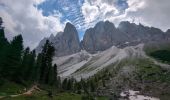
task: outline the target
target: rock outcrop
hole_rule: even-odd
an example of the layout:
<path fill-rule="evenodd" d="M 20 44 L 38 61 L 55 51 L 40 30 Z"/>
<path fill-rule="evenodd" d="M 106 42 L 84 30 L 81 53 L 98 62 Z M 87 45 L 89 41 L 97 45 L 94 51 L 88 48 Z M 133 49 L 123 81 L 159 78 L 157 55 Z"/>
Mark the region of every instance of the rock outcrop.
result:
<path fill-rule="evenodd" d="M 111 47 L 111 46 L 120 44 L 126 42 L 127 39 L 125 34 L 124 34 L 117 29 L 116 28 L 113 23 L 112 23 L 108 21 L 104 22 L 101 22 L 97 23 L 95 27 L 93 28 L 88 29 L 85 33 L 82 43 L 84 49 L 89 52 L 92 53 L 94 53 L 98 51 L 103 51 Z"/>
<path fill-rule="evenodd" d="M 118 28 L 115 27 L 113 23 L 107 21 L 105 22 L 101 22 L 97 23 L 95 27 L 93 28 L 88 29 L 85 33 L 82 43 L 83 49 L 91 53 L 94 53 L 98 51 L 103 51 L 109 48 L 114 45 L 115 46 L 122 48 L 128 46 L 136 45 L 140 43 L 159 42 L 157 41 L 161 42 L 167 40 L 167 36 L 168 37 L 164 32 L 157 28 L 144 26 L 142 24 L 136 25 L 135 23 L 131 23 L 127 21 L 124 21 L 119 24 Z"/>
<path fill-rule="evenodd" d="M 118 27 L 119 30 L 122 30 L 120 31 L 128 35 L 129 40 L 128 42 L 136 41 L 139 42 L 143 42 L 154 41 L 158 40 L 163 39 L 165 34 L 160 29 L 152 27 L 143 26 L 142 24 L 136 25 L 135 23 L 131 23 L 127 21 L 123 22 L 121 22 Z"/>
<path fill-rule="evenodd" d="M 56 51 L 55 49 L 55 55 L 58 56 L 63 56 L 72 54 L 80 51 L 81 50 L 80 45 L 80 43 L 77 30 L 76 29 L 72 24 L 68 23 L 67 23 L 65 27 L 64 32 L 59 32 L 55 37 L 52 35 L 48 38 L 44 38 L 40 43 L 36 50 L 38 52 L 40 52 L 42 48 L 42 46 L 45 42 L 48 39 L 51 43 L 52 41 L 54 48 L 55 46 Z"/>

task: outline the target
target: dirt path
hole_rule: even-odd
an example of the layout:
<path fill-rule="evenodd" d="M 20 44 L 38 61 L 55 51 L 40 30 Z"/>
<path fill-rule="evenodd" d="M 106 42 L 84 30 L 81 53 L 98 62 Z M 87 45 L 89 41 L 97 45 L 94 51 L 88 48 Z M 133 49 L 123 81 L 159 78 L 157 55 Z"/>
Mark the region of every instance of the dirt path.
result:
<path fill-rule="evenodd" d="M 0 99 L 4 98 L 4 96 L 0 96 Z"/>
<path fill-rule="evenodd" d="M 37 85 L 35 85 L 31 87 L 27 92 L 23 93 L 23 95 L 31 95 L 33 91 L 37 90 L 40 91 L 42 90 L 38 88 Z"/>
<path fill-rule="evenodd" d="M 8 96 L 13 97 L 17 97 L 23 95 L 31 95 L 33 91 L 37 90 L 40 91 L 42 90 L 38 88 L 37 85 L 33 85 L 29 90 L 21 94 L 12 95 L 8 95 Z M 1 99 L 5 97 L 7 96 L 0 96 L 0 100 Z"/>

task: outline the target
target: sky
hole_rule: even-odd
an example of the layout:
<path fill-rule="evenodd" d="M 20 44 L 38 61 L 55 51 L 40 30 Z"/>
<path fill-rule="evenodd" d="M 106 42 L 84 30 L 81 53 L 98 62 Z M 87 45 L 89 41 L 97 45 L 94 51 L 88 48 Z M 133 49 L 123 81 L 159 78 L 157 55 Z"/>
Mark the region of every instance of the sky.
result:
<path fill-rule="evenodd" d="M 95 24 L 100 21 L 105 21 L 107 20 L 114 23 L 116 26 L 122 21 L 128 21 L 136 23 L 136 24 L 141 23 L 147 26 L 151 26 L 159 28 L 165 31 L 170 28 L 170 15 L 169 11 L 170 7 L 170 0 L 0 0 L 0 15 L 3 19 L 5 28 L 6 36 L 10 39 L 18 34 L 22 34 L 24 39 L 24 43 L 25 47 L 29 46 L 33 49 L 38 45 L 39 41 L 43 39 L 44 37 L 48 37 L 52 34 L 56 35 L 58 32 L 63 31 L 66 23 L 69 22 L 73 24 L 77 28 L 79 35 L 81 41 L 86 30 L 91 27 L 94 27 Z"/>

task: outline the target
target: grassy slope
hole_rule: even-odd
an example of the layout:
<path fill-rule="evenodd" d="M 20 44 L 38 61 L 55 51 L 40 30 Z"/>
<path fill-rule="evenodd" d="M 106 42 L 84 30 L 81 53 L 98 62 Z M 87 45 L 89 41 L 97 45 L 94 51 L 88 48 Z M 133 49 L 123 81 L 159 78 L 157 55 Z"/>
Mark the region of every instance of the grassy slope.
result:
<path fill-rule="evenodd" d="M 8 80 L 0 80 L 0 81 L 4 81 L 3 82 L 0 86 L 0 96 L 13 95 L 18 94 L 23 92 L 24 86 L 16 84 L 17 83 L 6 81 Z"/>
<path fill-rule="evenodd" d="M 170 85 L 169 87 L 170 81 L 170 71 L 168 70 L 163 69 L 159 66 L 154 64 L 151 60 L 147 59 L 125 59 L 116 65 L 110 66 L 109 67 L 109 72 L 113 74 L 108 81 L 106 79 L 106 83 L 108 83 L 108 86 L 106 86 L 107 88 L 112 89 L 117 89 L 122 91 L 121 88 L 124 89 L 126 88 L 131 89 L 138 90 L 145 94 L 161 98 L 165 98 L 170 97 Z M 98 76 L 100 76 L 105 73 L 98 73 Z M 165 100 L 169 100 L 167 99 L 162 99 Z M 109 84 L 110 83 L 112 84 Z"/>
<path fill-rule="evenodd" d="M 156 50 L 158 51 L 151 52 L 149 55 L 154 58 L 163 62 L 166 63 L 170 64 L 170 50 Z"/>
<path fill-rule="evenodd" d="M 145 45 L 144 50 L 145 51 L 147 55 L 160 61 L 164 63 L 166 63 L 170 64 L 170 43 L 165 43 L 163 44 L 151 44 Z"/>
<path fill-rule="evenodd" d="M 0 100 L 52 100 L 50 99 L 55 100 L 81 100 L 82 96 L 83 95 L 78 94 L 63 92 L 64 93 L 59 93 L 55 95 L 53 96 L 55 97 L 51 98 L 48 96 L 48 92 L 46 91 L 35 91 L 30 95 L 23 95 L 15 97 L 10 97 L 10 95 L 14 95 L 23 93 L 25 91 L 23 91 L 25 87 L 21 85 L 14 83 L 15 82 L 4 81 L 4 84 L 1 84 L 0 87 L 0 97 L 4 96 L 6 97 Z M 97 100 L 107 100 L 107 98 L 105 97 L 98 97 Z M 47 86 L 45 87 L 48 91 L 48 89 L 51 90 L 51 88 Z"/>
<path fill-rule="evenodd" d="M 36 92 L 38 93 L 34 93 L 33 95 L 26 96 L 22 95 L 24 96 L 12 97 L 14 98 L 8 97 L 2 100 L 51 100 L 49 99 L 56 100 L 81 100 L 81 96 L 76 94 L 62 93 L 57 95 L 52 98 L 49 97 L 46 92 Z"/>
<path fill-rule="evenodd" d="M 34 95 L 25 96 L 21 96 L 11 98 L 13 97 L 7 97 L 1 100 L 81 100 L 81 95 L 77 94 L 69 93 L 60 93 L 56 95 L 52 98 L 49 97 L 46 92 L 38 92 L 36 93 L 32 94 Z M 97 100 L 108 100 L 104 97 L 98 97 Z"/>

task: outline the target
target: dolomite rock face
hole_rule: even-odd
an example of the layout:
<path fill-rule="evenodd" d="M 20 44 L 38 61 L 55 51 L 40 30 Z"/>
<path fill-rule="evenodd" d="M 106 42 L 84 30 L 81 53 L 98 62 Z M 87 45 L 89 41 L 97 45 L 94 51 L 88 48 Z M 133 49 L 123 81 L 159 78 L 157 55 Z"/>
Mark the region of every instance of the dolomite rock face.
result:
<path fill-rule="evenodd" d="M 118 27 L 119 30 L 127 35 L 129 39 L 128 42 L 145 42 L 143 43 L 148 42 L 161 40 L 165 38 L 165 33 L 159 29 L 158 28 L 143 26 L 142 24 L 136 25 L 135 23 L 131 23 L 127 21 L 123 21 L 125 22 L 121 22 Z"/>
<path fill-rule="evenodd" d="M 76 29 L 72 24 L 68 23 L 67 23 L 65 28 L 64 31 L 65 32 L 59 32 L 55 37 L 52 35 L 48 38 L 44 38 L 40 43 L 38 47 L 36 49 L 37 52 L 40 52 L 42 48 L 42 47 L 47 39 L 51 42 L 52 42 L 54 47 L 55 47 L 56 51 L 55 49 L 55 55 L 58 56 L 63 56 L 72 54 L 80 51 L 81 50 L 80 45 L 80 43 L 77 30 Z"/>
<path fill-rule="evenodd" d="M 103 51 L 109 48 L 114 45 L 117 45 L 126 41 L 127 40 L 126 35 L 121 32 L 117 29 L 115 28 L 114 24 L 108 21 L 104 22 L 101 22 L 97 23 L 95 27 L 93 28 L 88 29 L 85 33 L 82 43 L 83 46 L 85 50 L 91 53 L 94 53 L 98 51 Z"/>
<path fill-rule="evenodd" d="M 137 24 L 126 21 L 121 22 L 117 28 L 114 25 L 114 24 L 108 21 L 104 22 L 98 22 L 94 28 L 87 29 L 87 30 L 85 33 L 83 40 L 81 44 L 85 50 L 91 53 L 95 53 L 98 51 L 103 51 L 109 48 L 114 45 L 114 46 L 122 48 L 129 46 L 137 45 L 141 43 L 159 42 L 161 42 L 169 39 L 170 35 L 169 36 L 168 33 L 170 34 L 170 30 L 165 33 L 159 29 L 157 28 L 144 26 L 141 24 L 137 25 Z"/>

